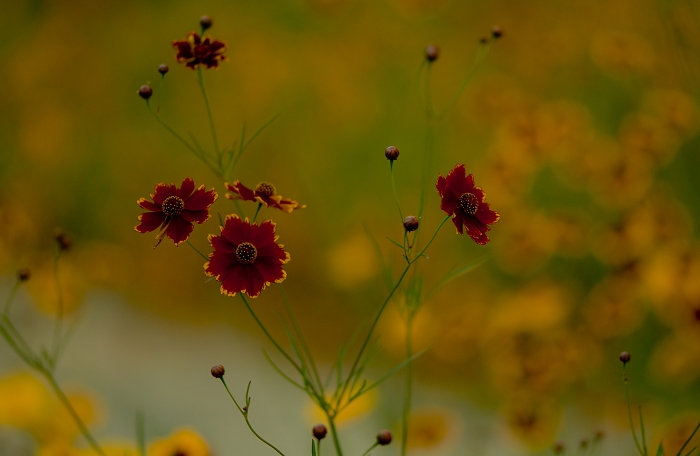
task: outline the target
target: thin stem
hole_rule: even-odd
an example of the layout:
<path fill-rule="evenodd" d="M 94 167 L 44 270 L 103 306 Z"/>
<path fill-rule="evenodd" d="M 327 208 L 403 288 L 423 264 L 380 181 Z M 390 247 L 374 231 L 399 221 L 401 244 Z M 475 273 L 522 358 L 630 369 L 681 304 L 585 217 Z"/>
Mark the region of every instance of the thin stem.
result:
<path fill-rule="evenodd" d="M 623 363 L 623 374 L 624 378 L 625 394 L 628 411 L 628 415 L 632 434 L 635 444 L 641 456 L 645 456 L 644 452 L 643 452 L 638 440 L 636 433 L 632 415 L 629 395 L 629 391 L 628 380 L 625 367 Z"/>
<path fill-rule="evenodd" d="M 390 171 L 392 187 L 395 200 L 400 216 L 400 221 L 403 225 L 404 218 L 402 214 L 402 211 L 398 200 L 395 183 L 393 172 L 393 166 L 394 160 L 389 160 L 390 166 Z"/>
<path fill-rule="evenodd" d="M 406 383 L 403 407 L 402 420 L 401 456 L 405 456 L 407 449 L 407 443 L 409 419 L 412 395 L 412 361 L 406 364 Z M 406 324 L 406 359 L 410 360 L 413 355 L 412 352 L 412 340 L 413 318 L 413 313 L 409 313 Z"/>
<path fill-rule="evenodd" d="M 319 439 L 316 440 L 317 443 L 316 448 L 317 452 L 317 456 L 321 456 L 321 440 Z"/>
<path fill-rule="evenodd" d="M 34 358 L 34 355 L 31 353 L 25 353 L 22 348 L 20 348 L 5 327 L 0 322 L 0 333 L 6 341 L 12 350 L 27 364 L 32 367 L 36 367 L 38 363 Z"/>
<path fill-rule="evenodd" d="M 366 456 L 369 452 L 377 446 L 380 444 L 377 442 L 376 442 L 362 454 L 362 456 Z"/>
<path fill-rule="evenodd" d="M 3 315 L 8 316 L 11 308 L 12 303 L 17 292 L 22 282 L 18 279 L 13 287 L 11 291 L 6 299 L 4 306 Z"/>
<path fill-rule="evenodd" d="M 432 99 L 430 79 L 432 64 L 430 61 L 427 66 L 424 89 L 425 90 L 426 110 L 426 115 L 428 119 L 432 119 L 434 116 L 434 111 Z"/>
<path fill-rule="evenodd" d="M 33 351 L 29 345 L 16 328 L 11 321 L 7 315 L 1 315 L 2 321 L 0 324 L 4 324 L 8 333 L 13 339 L 14 343 L 18 344 L 25 354 L 29 354 L 29 357 L 33 356 Z"/>
<path fill-rule="evenodd" d="M 210 125 L 212 137 L 215 149 L 219 162 L 219 168 L 222 169 L 222 157 L 220 149 L 219 150 L 218 140 L 209 101 L 206 90 L 203 77 L 202 67 L 201 64 L 198 68 L 198 75 L 199 83 L 205 103 Z"/>
<path fill-rule="evenodd" d="M 331 434 L 336 452 L 336 456 L 342 456 L 342 450 L 340 444 L 339 438 L 335 424 L 334 417 L 330 414 L 328 410 L 324 410 L 328 419 L 331 430 Z"/>
<path fill-rule="evenodd" d="M 291 308 L 291 305 L 282 285 L 279 283 L 277 287 L 281 295 L 294 329 L 297 334 L 301 347 L 309 360 L 309 363 L 319 388 L 320 396 L 325 398 L 324 388 L 314 361 L 304 337 L 297 319 Z"/>
<path fill-rule="evenodd" d="M 285 456 L 282 452 L 269 442 L 257 433 L 252 426 L 248 418 L 248 409 L 244 410 L 240 407 L 238 403 L 230 391 L 223 377 L 220 378 L 220 379 L 229 395 L 240 412 L 243 416 L 249 429 L 259 440 L 267 445 L 278 453 L 282 456 Z"/>
<path fill-rule="evenodd" d="M 95 452 L 102 456 L 106 456 L 105 453 L 91 434 L 81 419 L 65 394 L 57 383 L 51 372 L 43 368 L 39 368 L 39 370 L 44 376 L 50 384 L 53 390 L 70 414 L 83 435 L 85 437 L 89 444 Z"/>
<path fill-rule="evenodd" d="M 259 213 L 262 206 L 262 203 L 259 203 L 255 213 L 253 219 L 251 223 L 254 223 Z"/>
<path fill-rule="evenodd" d="M 296 369 L 301 375 L 302 369 L 287 353 L 276 341 L 267 330 L 263 324 L 259 319 L 249 304 L 243 293 L 241 291 L 240 296 L 244 303 L 246 307 L 257 323 L 267 337 L 273 344 L 277 349 Z"/>
<path fill-rule="evenodd" d="M 61 286 L 58 266 L 61 253 L 59 249 L 54 259 L 54 275 L 57 292 L 57 303 L 58 305 L 56 319 L 54 326 L 53 345 L 53 351 L 51 364 L 55 364 L 57 362 L 60 352 L 64 307 L 63 295 Z"/>
<path fill-rule="evenodd" d="M 202 257 L 207 261 L 211 260 L 210 259 L 208 256 L 204 254 L 191 243 L 188 238 L 188 240 L 186 241 L 189 246 Z"/>

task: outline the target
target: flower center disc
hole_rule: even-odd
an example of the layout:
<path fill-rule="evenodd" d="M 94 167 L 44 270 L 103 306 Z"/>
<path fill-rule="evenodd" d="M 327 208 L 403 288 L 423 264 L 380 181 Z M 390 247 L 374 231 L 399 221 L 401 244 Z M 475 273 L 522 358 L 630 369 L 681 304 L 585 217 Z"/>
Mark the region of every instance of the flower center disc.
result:
<path fill-rule="evenodd" d="M 168 216 L 172 216 L 180 214 L 184 207 L 184 201 L 180 197 L 176 196 L 169 196 L 163 201 L 162 206 L 162 211 Z"/>
<path fill-rule="evenodd" d="M 479 202 L 477 197 L 471 193 L 464 193 L 459 197 L 458 204 L 461 209 L 468 215 L 474 215 L 477 211 Z"/>
<path fill-rule="evenodd" d="M 256 187 L 254 191 L 257 194 L 263 196 L 271 197 L 271 196 L 275 195 L 276 191 L 275 187 L 271 184 L 266 182 L 260 182 Z"/>
<path fill-rule="evenodd" d="M 245 264 L 253 263 L 257 256 L 257 250 L 252 244 L 247 242 L 243 242 L 237 246 L 235 253 L 237 258 L 240 263 Z"/>

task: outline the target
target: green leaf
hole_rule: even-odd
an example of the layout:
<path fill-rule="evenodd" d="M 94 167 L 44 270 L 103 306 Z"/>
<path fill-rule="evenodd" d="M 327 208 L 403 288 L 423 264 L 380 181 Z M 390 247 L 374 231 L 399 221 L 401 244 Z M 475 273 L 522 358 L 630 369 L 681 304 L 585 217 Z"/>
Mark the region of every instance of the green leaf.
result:
<path fill-rule="evenodd" d="M 683 451 L 690 442 L 700 428 L 700 421 L 698 424 L 681 448 L 678 452 L 676 456 L 680 456 L 681 455 Z M 694 451 L 695 447 L 690 451 Z"/>
<path fill-rule="evenodd" d="M 315 442 L 312 438 L 312 456 L 316 456 L 316 449 Z"/>
<path fill-rule="evenodd" d="M 404 250 L 404 249 L 403 245 L 392 239 L 388 237 L 385 238 L 387 239 L 402 250 L 403 252 Z"/>
<path fill-rule="evenodd" d="M 265 350 L 263 350 L 264 355 L 267 360 L 276 371 L 279 375 L 292 384 L 303 391 L 306 391 L 304 387 L 297 382 L 292 379 L 287 375 L 274 363 Z"/>
<path fill-rule="evenodd" d="M 241 142 L 239 144 L 239 151 L 237 155 L 227 168 L 227 173 L 234 169 L 238 161 L 242 155 L 255 138 L 268 126 L 278 118 L 282 113 L 278 113 L 266 122 L 254 132 L 247 142 L 244 142 L 243 140 L 245 136 L 245 123 L 242 132 Z"/>
<path fill-rule="evenodd" d="M 660 442 L 658 449 L 657 448 L 656 456 L 665 456 L 665 452 L 663 446 L 663 442 Z"/>
<path fill-rule="evenodd" d="M 641 405 L 639 408 L 639 413 L 640 423 L 641 433 L 642 443 L 644 454 L 646 456 L 648 456 L 648 452 L 646 443 L 645 430 L 643 419 Z"/>
<path fill-rule="evenodd" d="M 428 299 L 434 295 L 439 289 L 450 281 L 456 278 L 468 273 L 472 271 L 483 264 L 487 259 L 488 261 L 490 255 L 487 254 L 480 257 L 474 261 L 460 268 L 454 269 L 451 271 L 426 294 L 426 299 Z"/>

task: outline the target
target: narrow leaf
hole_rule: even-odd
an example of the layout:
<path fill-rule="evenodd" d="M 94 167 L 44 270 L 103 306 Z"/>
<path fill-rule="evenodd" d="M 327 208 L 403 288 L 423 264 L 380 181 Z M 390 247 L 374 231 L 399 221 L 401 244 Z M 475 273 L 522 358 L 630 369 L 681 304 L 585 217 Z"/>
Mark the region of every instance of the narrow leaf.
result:
<path fill-rule="evenodd" d="M 678 452 L 676 456 L 680 456 L 681 455 L 683 451 L 693 438 L 697 432 L 700 427 L 700 421 L 698 424 L 681 448 Z M 692 452 L 695 448 L 694 448 L 690 451 Z"/>
<path fill-rule="evenodd" d="M 404 249 L 403 245 L 392 239 L 388 237 L 385 238 L 387 239 L 402 250 L 403 252 L 404 250 Z"/>
<path fill-rule="evenodd" d="M 641 405 L 639 408 L 639 413 L 640 423 L 641 433 L 642 443 L 644 454 L 646 456 L 648 456 L 648 452 L 646 442 L 645 429 L 643 419 Z"/>
<path fill-rule="evenodd" d="M 665 452 L 663 447 L 663 443 L 662 440 L 659 444 L 659 446 L 656 453 L 656 456 L 665 456 Z"/>
<path fill-rule="evenodd" d="M 274 363 L 265 350 L 263 350 L 264 355 L 267 360 L 271 365 L 277 372 L 279 375 L 292 384 L 303 391 L 305 391 L 305 388 L 301 385 L 292 379 L 287 375 Z"/>

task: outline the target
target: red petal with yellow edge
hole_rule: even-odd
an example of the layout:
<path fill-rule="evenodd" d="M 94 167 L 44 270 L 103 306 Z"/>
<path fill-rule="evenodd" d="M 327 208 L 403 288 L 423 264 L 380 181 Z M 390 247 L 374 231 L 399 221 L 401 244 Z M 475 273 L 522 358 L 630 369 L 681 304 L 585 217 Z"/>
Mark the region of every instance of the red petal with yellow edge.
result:
<path fill-rule="evenodd" d="M 162 211 L 162 206 L 156 204 L 147 200 L 144 198 L 139 198 L 141 199 L 137 200 L 137 204 L 144 209 L 151 211 L 158 212 Z"/>
<path fill-rule="evenodd" d="M 141 233 L 145 233 L 150 232 L 155 230 L 161 226 L 165 220 L 166 216 L 163 212 L 149 212 L 138 215 L 138 219 L 141 223 L 135 227 L 135 230 Z"/>
<path fill-rule="evenodd" d="M 176 246 L 188 239 L 194 228 L 192 224 L 179 215 L 175 215 L 172 219 L 166 231 L 166 235 L 173 240 Z"/>
<path fill-rule="evenodd" d="M 188 199 L 192 194 L 195 188 L 195 182 L 190 178 L 185 178 L 182 183 L 181 187 L 178 191 L 178 196 L 184 201 Z"/>
<path fill-rule="evenodd" d="M 224 229 L 222 231 L 222 235 L 229 241 L 236 245 L 248 241 L 250 234 L 250 227 L 249 223 L 245 223 L 236 215 L 230 215 L 226 217 Z"/>
<path fill-rule="evenodd" d="M 154 194 L 151 195 L 151 197 L 156 204 L 161 205 L 166 198 L 170 196 L 177 196 L 178 192 L 174 184 L 168 185 L 162 182 L 157 184 L 155 188 Z"/>

